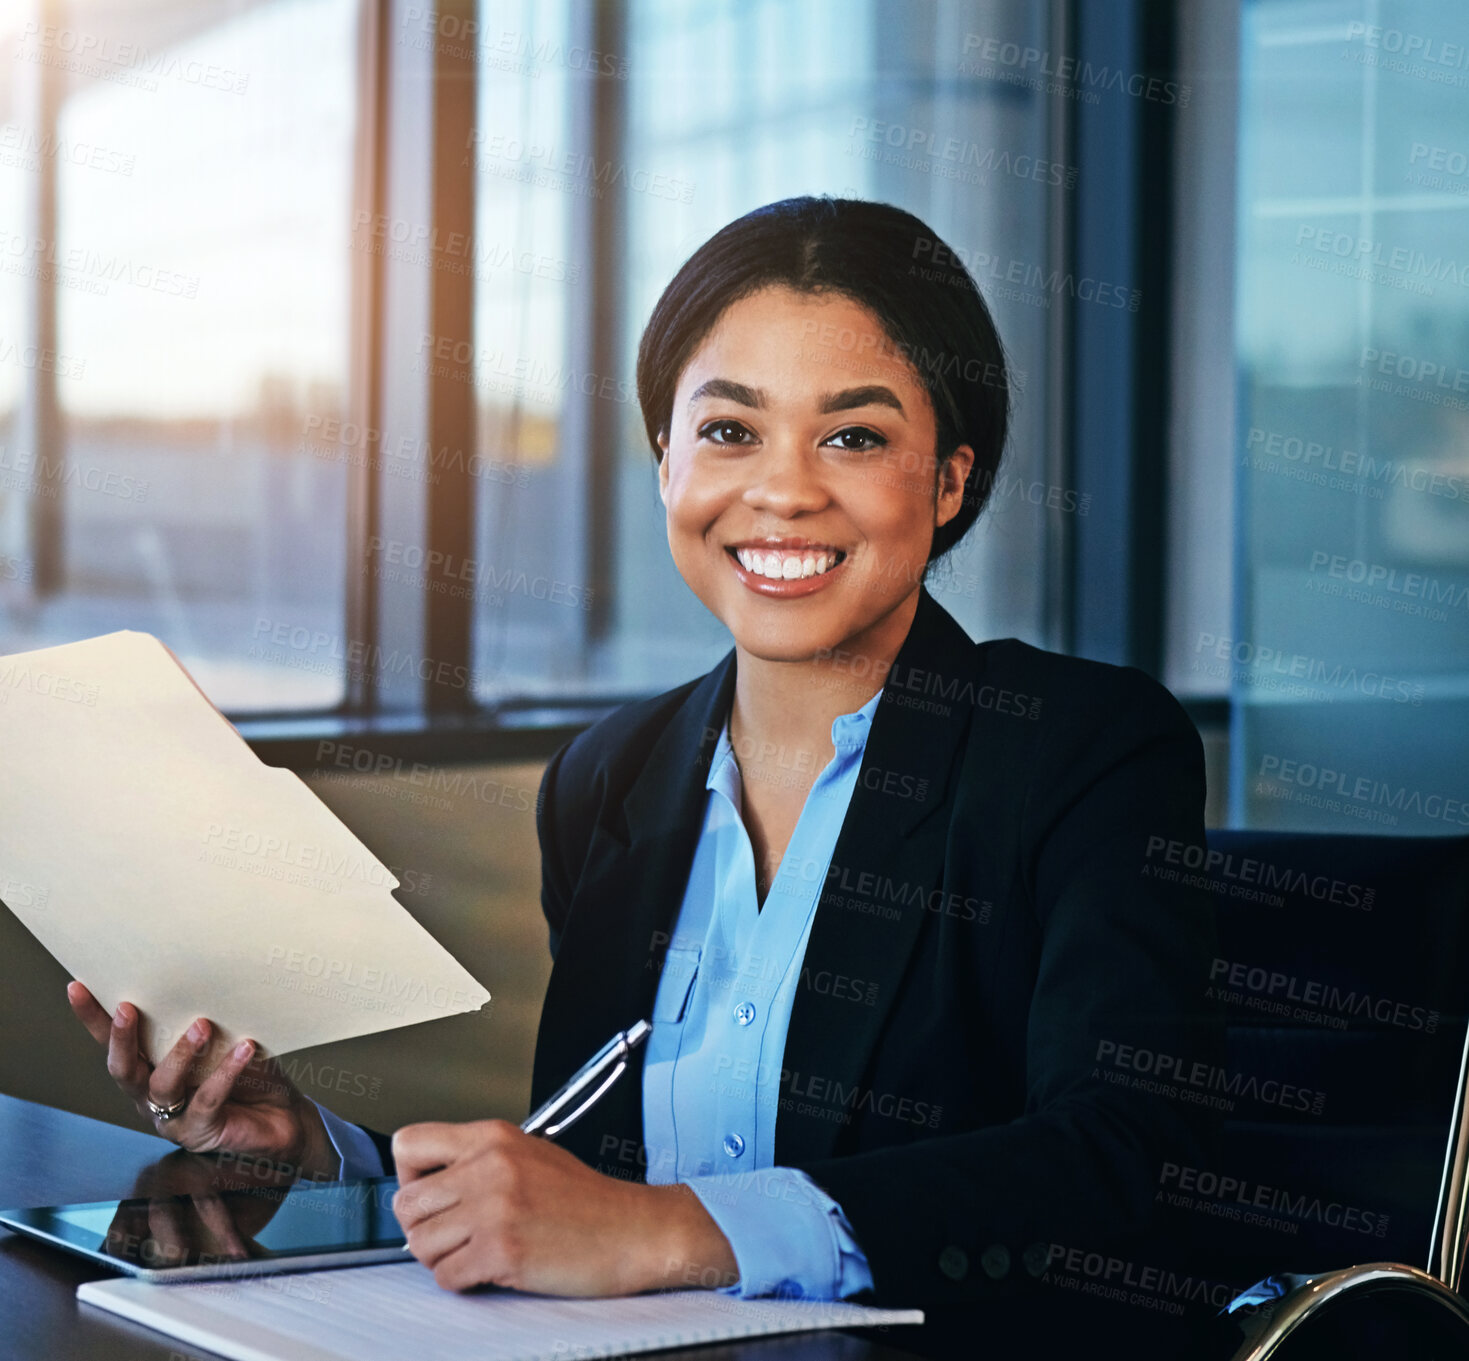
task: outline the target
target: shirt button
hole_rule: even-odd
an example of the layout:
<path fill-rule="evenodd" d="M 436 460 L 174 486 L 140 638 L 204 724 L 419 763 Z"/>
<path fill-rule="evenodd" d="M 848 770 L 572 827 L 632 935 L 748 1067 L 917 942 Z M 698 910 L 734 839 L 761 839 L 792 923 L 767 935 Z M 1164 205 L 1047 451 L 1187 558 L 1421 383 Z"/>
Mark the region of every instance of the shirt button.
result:
<path fill-rule="evenodd" d="M 745 1146 L 743 1138 L 735 1132 L 726 1136 L 723 1141 L 724 1152 L 731 1158 L 738 1158 L 742 1153 Z"/>
<path fill-rule="evenodd" d="M 746 1001 L 738 1005 L 734 1010 L 734 1018 L 740 1026 L 749 1026 L 756 1017 L 756 1008 L 753 1003 Z"/>

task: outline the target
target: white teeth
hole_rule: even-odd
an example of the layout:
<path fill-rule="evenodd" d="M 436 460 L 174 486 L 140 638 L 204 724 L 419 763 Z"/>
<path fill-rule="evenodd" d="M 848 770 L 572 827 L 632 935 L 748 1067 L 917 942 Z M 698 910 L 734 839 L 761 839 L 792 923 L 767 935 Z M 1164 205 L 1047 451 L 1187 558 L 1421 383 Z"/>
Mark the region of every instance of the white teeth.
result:
<path fill-rule="evenodd" d="M 797 554 L 784 555 L 774 551 L 766 553 L 744 548 L 735 549 L 735 556 L 747 572 L 772 580 L 795 580 L 825 573 L 839 561 L 837 553 Z"/>

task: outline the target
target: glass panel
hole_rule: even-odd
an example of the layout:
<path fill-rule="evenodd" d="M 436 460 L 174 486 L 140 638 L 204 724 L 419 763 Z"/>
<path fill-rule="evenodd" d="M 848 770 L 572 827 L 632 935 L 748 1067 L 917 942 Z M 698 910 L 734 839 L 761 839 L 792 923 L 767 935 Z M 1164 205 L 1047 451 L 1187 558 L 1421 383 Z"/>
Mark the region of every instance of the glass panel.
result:
<path fill-rule="evenodd" d="M 572 80 L 585 77 L 590 54 L 573 37 L 571 5 L 564 0 L 489 0 L 481 9 L 477 127 L 472 154 L 476 189 L 475 241 L 466 245 L 475 291 L 473 380 L 476 385 L 478 460 L 473 463 L 476 516 L 473 576 L 475 684 L 482 697 L 562 686 L 581 668 L 579 617 L 590 597 L 565 517 L 564 422 L 590 378 L 573 369 L 567 343 L 567 315 L 587 281 L 587 246 L 570 246 L 575 200 L 601 192 L 582 136 L 572 135 Z"/>
<path fill-rule="evenodd" d="M 26 582 L 0 580 L 0 651 L 39 647 L 123 628 L 152 631 L 177 652 L 215 702 L 234 711 L 329 706 L 343 696 L 346 467 L 335 444 L 313 454 L 312 431 L 342 418 L 347 375 L 357 0 L 279 0 L 246 7 L 70 5 L 64 25 L 20 24 L 12 62 L 17 92 L 57 81 L 54 120 L 41 97 L 14 111 L 10 144 L 37 148 L 17 164 L 1 156 L 0 228 L 9 265 L 0 292 L 4 328 L 31 325 L 15 294 L 45 281 L 55 293 L 55 416 L 47 416 L 45 384 L 0 371 L 0 437 L 11 462 L 0 482 L 0 552 L 32 567 Z M 55 231 L 50 240 L 27 229 L 46 190 L 39 162 L 50 157 L 55 175 Z"/>
<path fill-rule="evenodd" d="M 626 152 L 614 160 L 628 187 L 612 182 L 625 221 L 621 316 L 610 319 L 581 314 L 580 325 L 616 324 L 624 371 L 596 378 L 593 389 L 618 404 L 613 496 L 596 510 L 611 541 L 609 624 L 600 637 L 571 611 L 514 595 L 478 604 L 479 693 L 563 687 L 623 692 L 664 689 L 706 669 L 728 650 L 728 634 L 680 581 L 669 554 L 655 469 L 632 392 L 637 339 L 657 297 L 690 252 L 722 226 L 761 204 L 794 195 L 825 193 L 890 201 L 924 218 L 969 263 L 989 301 L 1016 371 L 1017 409 L 1008 456 L 984 519 L 934 582 L 935 594 L 974 636 L 1014 635 L 1042 644 L 1047 501 L 1042 449 L 1047 315 L 1067 294 L 1045 281 L 1048 184 L 1026 172 L 1047 161 L 1046 83 L 980 57 L 987 49 L 1044 50 L 1043 7 L 1012 0 L 944 0 L 919 6 L 871 0 L 785 0 L 687 5 L 664 0 L 629 0 L 626 52 L 602 56 L 626 77 Z M 477 351 L 485 458 L 522 467 L 524 484 L 480 482 L 479 551 L 488 563 L 556 581 L 560 563 L 582 560 L 567 538 L 589 533 L 565 508 L 566 473 L 586 466 L 570 414 L 588 386 L 563 383 L 555 401 L 537 401 L 530 380 L 514 414 L 498 413 L 484 373 L 499 352 L 528 369 L 565 363 L 560 316 L 575 317 L 592 250 L 576 236 L 574 204 L 589 188 L 580 172 L 514 176 L 518 156 L 528 172 L 552 165 L 515 147 L 554 148 L 558 164 L 587 154 L 588 132 L 568 125 L 563 109 L 578 67 L 556 47 L 568 29 L 570 4 L 496 3 L 482 6 L 483 52 L 507 55 L 481 82 L 479 235 L 546 255 L 545 269 L 566 278 L 542 285 L 522 274 L 478 272 Z M 935 149 L 925 156 L 892 149 L 892 128 L 913 146 Z M 581 586 L 573 572 L 562 599 Z"/>
<path fill-rule="evenodd" d="M 1243 12 L 1238 347 L 1240 393 L 1238 566 L 1234 638 L 1220 641 L 1218 663 L 1229 668 L 1235 715 L 1232 817 L 1244 825 L 1405 834 L 1462 834 L 1469 825 L 1469 260 L 1469 13 L 1457 0 L 1249 0 Z"/>

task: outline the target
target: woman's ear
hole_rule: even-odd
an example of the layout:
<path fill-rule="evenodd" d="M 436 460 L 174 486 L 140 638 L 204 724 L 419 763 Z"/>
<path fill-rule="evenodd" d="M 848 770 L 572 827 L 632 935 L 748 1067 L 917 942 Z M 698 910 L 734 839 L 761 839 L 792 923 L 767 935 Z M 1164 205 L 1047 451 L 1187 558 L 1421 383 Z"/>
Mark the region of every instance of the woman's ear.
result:
<path fill-rule="evenodd" d="M 658 433 L 657 442 L 662 454 L 658 463 L 658 479 L 660 496 L 666 508 L 669 476 L 668 445 L 668 435 L 666 429 Z"/>
<path fill-rule="evenodd" d="M 964 488 L 975 461 L 975 455 L 972 447 L 961 443 L 940 466 L 938 472 L 938 484 L 935 513 L 935 528 L 943 526 L 957 515 L 962 505 Z"/>

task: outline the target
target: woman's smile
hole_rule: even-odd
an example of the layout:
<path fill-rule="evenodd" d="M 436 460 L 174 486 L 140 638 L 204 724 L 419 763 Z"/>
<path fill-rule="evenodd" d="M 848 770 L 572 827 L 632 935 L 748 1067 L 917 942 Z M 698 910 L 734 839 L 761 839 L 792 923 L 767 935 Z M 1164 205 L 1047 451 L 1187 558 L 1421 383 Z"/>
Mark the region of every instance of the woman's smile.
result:
<path fill-rule="evenodd" d="M 821 590 L 829 584 L 847 557 L 846 552 L 834 546 L 792 537 L 748 540 L 725 547 L 737 579 L 750 590 L 773 599 L 788 599 L 809 595 Z"/>

